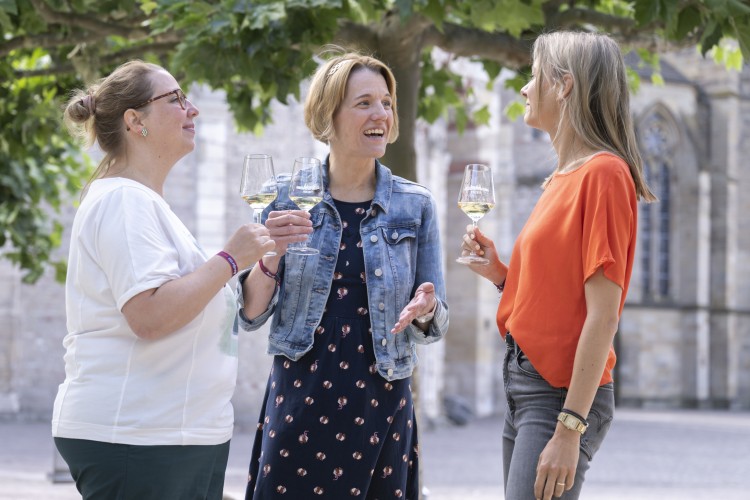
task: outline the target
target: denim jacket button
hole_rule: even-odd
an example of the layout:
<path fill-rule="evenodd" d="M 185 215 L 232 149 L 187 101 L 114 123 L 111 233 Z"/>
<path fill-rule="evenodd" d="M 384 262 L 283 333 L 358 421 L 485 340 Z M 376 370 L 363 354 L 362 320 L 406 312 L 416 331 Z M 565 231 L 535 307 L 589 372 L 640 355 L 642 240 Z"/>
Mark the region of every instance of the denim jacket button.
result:
<path fill-rule="evenodd" d="M 370 213 L 371 216 L 374 217 L 377 215 L 377 210 L 374 208 L 373 208 Z"/>
<path fill-rule="evenodd" d="M 378 237 L 375 235 L 373 235 L 370 237 L 370 241 L 374 243 L 376 243 L 378 241 Z"/>
<path fill-rule="evenodd" d="M 387 372 L 387 374 L 389 377 L 393 375 L 393 369 L 388 369 Z"/>
<path fill-rule="evenodd" d="M 387 347 L 387 340 L 384 338 L 383 340 L 382 338 L 381 345 L 385 347 L 386 345 Z"/>
<path fill-rule="evenodd" d="M 374 272 L 375 276 L 379 277 L 382 276 L 383 273 L 381 269 L 380 268 L 376 268 Z"/>
<path fill-rule="evenodd" d="M 378 304 L 378 308 L 381 312 L 382 311 L 385 309 L 385 304 L 381 302 L 381 303 Z"/>
<path fill-rule="evenodd" d="M 398 232 L 394 231 L 391 235 L 391 238 L 395 240 L 396 239 L 397 239 L 399 235 Z"/>

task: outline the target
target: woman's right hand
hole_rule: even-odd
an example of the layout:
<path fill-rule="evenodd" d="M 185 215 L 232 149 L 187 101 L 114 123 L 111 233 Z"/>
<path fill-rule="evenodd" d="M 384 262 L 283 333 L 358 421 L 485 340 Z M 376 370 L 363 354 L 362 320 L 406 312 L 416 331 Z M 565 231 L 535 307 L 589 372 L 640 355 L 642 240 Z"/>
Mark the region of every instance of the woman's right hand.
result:
<path fill-rule="evenodd" d="M 287 247 L 290 243 L 303 242 L 307 240 L 309 234 L 313 232 L 312 224 L 309 212 L 302 210 L 288 210 L 284 211 L 271 211 L 264 225 L 268 230 L 272 239 L 276 242 L 275 252 L 281 257 L 286 251 Z"/>
<path fill-rule="evenodd" d="M 486 258 L 490 261 L 488 265 L 483 265 L 469 264 L 468 267 L 474 272 L 496 284 L 500 283 L 504 280 L 507 273 L 507 267 L 500 260 L 493 241 L 481 232 L 479 228 L 474 228 L 470 223 L 466 228 L 461 247 L 463 257 L 467 255 L 473 250 L 478 255 Z"/>
<path fill-rule="evenodd" d="M 243 269 L 257 262 L 265 253 L 274 249 L 276 245 L 267 228 L 260 224 L 248 223 L 237 229 L 224 246 L 224 250 L 232 256 L 237 262 L 239 269 Z"/>

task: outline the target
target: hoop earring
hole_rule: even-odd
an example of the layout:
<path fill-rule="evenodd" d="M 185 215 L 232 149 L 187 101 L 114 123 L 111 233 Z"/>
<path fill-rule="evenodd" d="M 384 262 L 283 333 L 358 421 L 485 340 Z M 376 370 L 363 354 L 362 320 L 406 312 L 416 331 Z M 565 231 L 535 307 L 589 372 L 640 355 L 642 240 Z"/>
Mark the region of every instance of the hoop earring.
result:
<path fill-rule="evenodd" d="M 146 128 L 147 127 L 143 127 L 141 131 L 141 135 L 145 138 L 146 136 L 147 138 L 148 132 Z"/>

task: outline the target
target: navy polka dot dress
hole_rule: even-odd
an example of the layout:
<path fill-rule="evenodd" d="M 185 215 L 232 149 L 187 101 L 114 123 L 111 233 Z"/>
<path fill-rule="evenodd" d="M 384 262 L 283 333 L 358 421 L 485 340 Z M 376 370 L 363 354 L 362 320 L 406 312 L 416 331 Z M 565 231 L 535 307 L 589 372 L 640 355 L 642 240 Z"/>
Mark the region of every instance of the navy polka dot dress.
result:
<path fill-rule="evenodd" d="M 376 371 L 370 327 L 362 245 L 359 234 L 360 223 L 371 203 L 351 203 L 335 201 L 344 226 L 333 282 L 322 320 L 315 332 L 314 347 L 296 363 L 283 356 L 274 358 L 256 435 L 250 464 L 246 499 L 260 500 L 275 499 L 364 499 L 369 500 L 418 499 L 418 450 L 417 431 L 409 378 L 388 382 Z"/>

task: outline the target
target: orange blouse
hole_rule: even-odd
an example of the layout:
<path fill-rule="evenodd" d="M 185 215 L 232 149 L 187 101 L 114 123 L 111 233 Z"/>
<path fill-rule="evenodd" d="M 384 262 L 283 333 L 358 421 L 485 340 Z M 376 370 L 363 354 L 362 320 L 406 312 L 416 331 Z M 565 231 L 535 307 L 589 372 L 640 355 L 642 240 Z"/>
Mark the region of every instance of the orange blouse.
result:
<path fill-rule="evenodd" d="M 633 266 L 637 224 L 637 202 L 634 184 L 627 164 L 619 157 L 610 153 L 600 153 L 574 171 L 555 174 L 540 198 L 515 243 L 510 260 L 503 294 L 497 312 L 497 324 L 502 336 L 510 330 L 514 339 L 543 378 L 554 387 L 568 387 L 571 380 L 575 354 L 587 312 L 583 283 L 601 267 L 606 277 L 621 287 L 623 292 L 619 309 L 620 315 L 624 305 Z M 611 372 L 616 360 L 615 350 L 611 347 L 600 384 L 612 381 Z"/>

